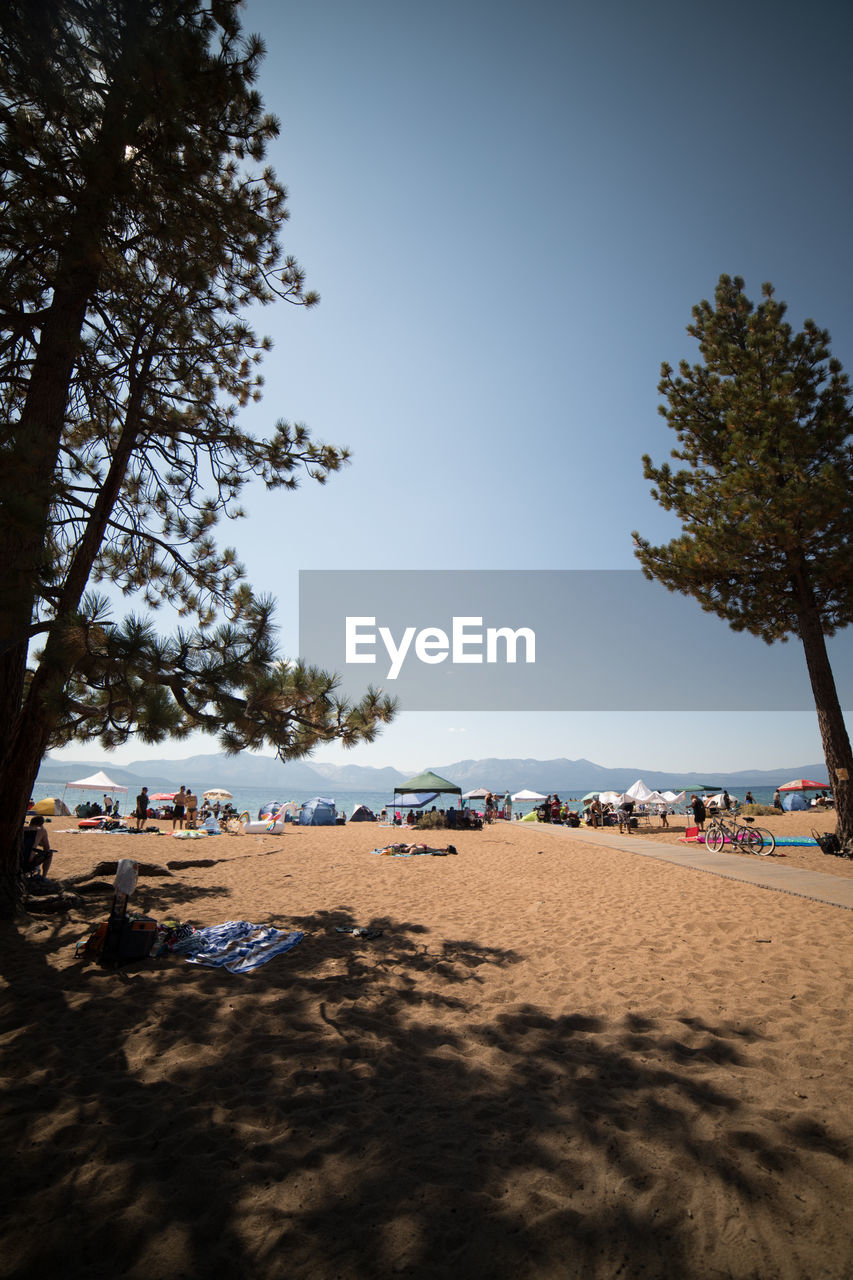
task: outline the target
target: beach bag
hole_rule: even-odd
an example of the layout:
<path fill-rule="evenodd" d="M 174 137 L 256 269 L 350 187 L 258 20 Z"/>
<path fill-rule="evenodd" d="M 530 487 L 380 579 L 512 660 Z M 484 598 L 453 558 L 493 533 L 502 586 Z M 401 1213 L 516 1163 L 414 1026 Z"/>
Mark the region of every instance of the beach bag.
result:
<path fill-rule="evenodd" d="M 819 833 L 813 829 L 812 836 L 824 854 L 831 855 L 841 856 L 842 852 L 842 847 L 837 835 L 833 832 Z"/>
<path fill-rule="evenodd" d="M 75 955 L 82 954 L 89 957 L 100 956 L 103 950 L 105 940 L 107 931 L 107 923 L 105 922 L 98 926 L 91 935 L 77 944 Z"/>

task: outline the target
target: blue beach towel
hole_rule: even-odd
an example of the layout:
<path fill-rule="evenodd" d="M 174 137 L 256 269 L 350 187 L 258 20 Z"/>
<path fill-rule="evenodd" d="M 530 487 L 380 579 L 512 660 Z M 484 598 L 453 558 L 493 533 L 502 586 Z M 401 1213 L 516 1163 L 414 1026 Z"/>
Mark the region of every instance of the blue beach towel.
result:
<path fill-rule="evenodd" d="M 295 931 L 285 934 L 271 926 L 260 926 L 244 921 L 230 921 L 220 925 L 198 930 L 172 948 L 174 952 L 185 956 L 187 962 L 210 967 L 222 967 L 233 973 L 246 973 L 255 969 L 296 946 L 304 937 L 303 932 Z"/>
<path fill-rule="evenodd" d="M 818 847 L 817 843 L 814 839 L 804 838 L 782 837 L 776 837 L 776 845 L 786 847 Z"/>

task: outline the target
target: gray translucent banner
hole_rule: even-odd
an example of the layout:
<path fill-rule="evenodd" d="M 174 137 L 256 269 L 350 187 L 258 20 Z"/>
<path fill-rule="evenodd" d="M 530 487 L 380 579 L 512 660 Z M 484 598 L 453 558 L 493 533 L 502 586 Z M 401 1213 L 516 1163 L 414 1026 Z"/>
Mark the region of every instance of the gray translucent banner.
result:
<path fill-rule="evenodd" d="M 703 611 L 693 599 L 671 593 L 636 570 L 590 571 L 375 571 L 302 571 L 299 576 L 299 653 L 306 661 L 340 674 L 342 693 L 358 698 L 370 683 L 399 698 L 402 709 L 416 711 L 655 711 L 794 711 L 815 709 L 802 649 L 797 639 L 769 646 Z M 853 629 L 827 642 L 842 706 L 853 708 Z"/>

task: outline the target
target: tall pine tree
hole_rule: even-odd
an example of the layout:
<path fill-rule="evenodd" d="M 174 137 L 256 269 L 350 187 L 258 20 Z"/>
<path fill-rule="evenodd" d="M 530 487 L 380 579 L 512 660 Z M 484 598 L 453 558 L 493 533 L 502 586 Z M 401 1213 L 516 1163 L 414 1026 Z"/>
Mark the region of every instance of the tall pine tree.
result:
<path fill-rule="evenodd" d="M 258 362 L 267 345 L 242 318 L 247 306 L 282 301 L 311 306 L 299 265 L 283 253 L 277 236 L 287 215 L 285 190 L 260 162 L 277 127 L 252 86 L 264 48 L 256 37 L 243 37 L 233 0 L 8 0 L 0 17 L 0 716 L 4 727 L 0 764 L 0 915 L 10 915 L 20 897 L 16 850 L 30 788 L 45 749 L 77 736 L 114 746 L 136 731 L 151 742 L 200 727 L 217 733 L 228 751 L 271 743 L 281 755 L 299 756 L 323 740 L 369 741 L 394 708 L 371 689 L 357 706 L 336 698 L 336 679 L 304 664 L 282 662 L 275 652 L 270 602 L 253 597 L 233 549 L 218 549 L 211 531 L 220 514 L 237 515 L 240 490 L 255 476 L 271 487 L 293 487 L 301 470 L 321 482 L 346 461 L 346 451 L 312 441 L 305 428 L 280 422 L 266 440 L 239 427 L 239 408 L 259 395 Z M 88 584 L 106 579 L 154 607 L 165 599 L 195 624 L 164 641 L 145 619 L 115 623 Z"/>
<path fill-rule="evenodd" d="M 722 275 L 712 304 L 705 300 L 696 307 L 687 332 L 698 341 L 702 364 L 680 363 L 678 375 L 664 363 L 659 390 L 667 402 L 659 408 L 680 441 L 672 456 L 688 466 L 674 471 L 667 462 L 656 468 L 647 454 L 643 459 L 645 477 L 654 482 L 652 497 L 682 520 L 682 534 L 657 548 L 634 532 L 635 550 L 646 575 L 694 598 L 737 630 L 746 630 L 772 643 L 796 635 L 803 645 L 831 784 L 836 800 L 839 838 L 853 851 L 853 758 L 824 638 L 853 621 L 853 419 L 849 381 L 830 351 L 828 334 L 809 319 L 797 334 L 784 319 L 786 308 L 764 284 L 762 302 L 756 306 L 745 296 L 743 279 Z"/>

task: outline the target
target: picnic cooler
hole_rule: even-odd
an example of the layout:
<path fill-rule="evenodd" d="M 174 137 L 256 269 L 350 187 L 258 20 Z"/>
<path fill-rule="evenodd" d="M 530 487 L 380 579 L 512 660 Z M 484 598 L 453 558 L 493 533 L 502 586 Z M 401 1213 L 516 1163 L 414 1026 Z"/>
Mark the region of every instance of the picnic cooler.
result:
<path fill-rule="evenodd" d="M 157 922 L 150 917 L 130 918 L 126 917 L 123 922 L 118 947 L 118 958 L 124 960 L 131 960 L 145 958 L 150 954 L 156 937 L 157 929 Z"/>

